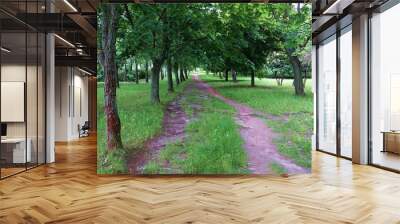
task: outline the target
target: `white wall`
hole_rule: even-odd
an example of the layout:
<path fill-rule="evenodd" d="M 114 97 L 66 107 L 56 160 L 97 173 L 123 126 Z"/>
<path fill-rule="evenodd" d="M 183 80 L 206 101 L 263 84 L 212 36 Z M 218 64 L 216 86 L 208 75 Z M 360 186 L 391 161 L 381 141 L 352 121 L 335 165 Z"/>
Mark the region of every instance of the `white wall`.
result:
<path fill-rule="evenodd" d="M 68 67 L 56 67 L 55 70 L 55 127 L 55 141 L 66 141 L 68 138 L 68 108 L 69 107 L 68 102 L 69 98 L 68 94 L 68 90 L 70 82 L 69 79 L 71 78 L 67 75 L 68 73 Z"/>
<path fill-rule="evenodd" d="M 78 125 L 83 125 L 88 119 L 88 78 L 81 72 L 78 69 L 70 67 L 56 67 L 56 76 L 55 107 L 55 128 L 56 126 L 55 137 L 55 141 L 69 141 L 79 138 Z"/>
<path fill-rule="evenodd" d="M 86 120 L 87 122 L 88 120 L 88 78 L 84 76 L 81 75 L 85 75 L 79 71 L 75 69 L 74 81 L 73 86 L 74 84 L 73 100 L 74 98 L 74 108 L 72 108 L 73 115 L 74 115 L 72 120 L 71 127 L 72 127 L 71 134 L 73 138 L 77 138 L 79 134 L 78 131 L 78 127 L 77 129 L 78 124 L 82 126 Z"/>

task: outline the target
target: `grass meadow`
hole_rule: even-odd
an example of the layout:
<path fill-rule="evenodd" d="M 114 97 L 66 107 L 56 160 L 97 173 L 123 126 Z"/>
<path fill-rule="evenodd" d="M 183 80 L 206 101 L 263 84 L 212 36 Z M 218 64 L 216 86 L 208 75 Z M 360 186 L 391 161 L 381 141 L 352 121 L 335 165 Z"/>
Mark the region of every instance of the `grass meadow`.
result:
<path fill-rule="evenodd" d="M 179 141 L 168 144 L 160 153 L 158 157 L 148 162 L 144 169 L 145 174 L 166 174 L 170 173 L 201 174 L 247 174 L 247 156 L 243 146 L 243 141 L 240 136 L 239 129 L 234 120 L 235 109 L 220 100 L 193 90 L 188 92 L 182 101 L 183 108 L 191 120 L 185 129 L 186 137 L 184 141 Z M 215 76 L 201 74 L 201 79 L 216 89 L 221 95 L 249 106 L 259 111 L 280 118 L 264 121 L 280 136 L 274 141 L 280 153 L 290 158 L 298 165 L 309 168 L 311 167 L 311 137 L 313 126 L 313 96 L 311 90 L 311 81 L 306 82 L 306 96 L 295 96 L 291 80 L 285 80 L 282 86 L 278 86 L 274 79 L 256 79 L 256 87 L 251 87 L 249 78 L 239 77 L 236 83 L 224 81 Z M 121 131 L 124 148 L 110 153 L 106 149 L 106 131 L 103 107 L 104 103 L 103 83 L 98 82 L 98 174 L 128 173 L 126 163 L 128 156 L 137 150 L 142 150 L 144 142 L 161 132 L 165 106 L 180 93 L 193 81 L 189 80 L 175 88 L 175 93 L 167 93 L 167 85 L 166 80 L 161 80 L 160 87 L 161 104 L 156 106 L 152 105 L 149 100 L 150 88 L 149 84 L 121 83 L 117 91 L 118 109 L 122 127 Z M 286 173 L 285 168 L 277 164 L 270 164 L 270 170 L 277 174 Z M 196 111 L 192 105 L 200 106 L 200 110 Z"/>

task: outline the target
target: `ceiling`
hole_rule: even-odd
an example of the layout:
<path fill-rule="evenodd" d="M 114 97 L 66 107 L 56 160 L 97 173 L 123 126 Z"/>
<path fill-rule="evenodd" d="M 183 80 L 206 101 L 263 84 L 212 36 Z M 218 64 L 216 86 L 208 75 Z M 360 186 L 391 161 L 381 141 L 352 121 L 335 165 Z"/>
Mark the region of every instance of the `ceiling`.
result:
<path fill-rule="evenodd" d="M 3 41 L 3 45 L 13 50 L 7 55 L 11 58 L 17 58 L 18 55 L 26 55 L 25 48 L 25 35 L 16 35 L 19 33 L 27 31 L 29 37 L 29 32 L 39 33 L 48 32 L 56 33 L 55 42 L 56 65 L 67 65 L 78 66 L 89 71 L 93 74 L 96 74 L 96 60 L 97 56 L 96 49 L 97 21 L 96 12 L 96 8 L 100 1 L 96 0 L 47 0 L 47 5 L 45 0 L 0 0 L 0 21 L 3 38 L 8 39 Z M 36 50 L 36 46 L 28 44 L 27 51 L 30 59 Z"/>
<path fill-rule="evenodd" d="M 372 11 L 387 2 L 389 0 L 312 0 L 312 17 L 313 15 L 312 24 L 312 31 L 313 43 L 315 44 L 336 32 L 337 29 L 341 29 L 346 26 L 352 23 L 352 18 L 358 16 L 363 13 L 367 13 L 368 11 Z"/>

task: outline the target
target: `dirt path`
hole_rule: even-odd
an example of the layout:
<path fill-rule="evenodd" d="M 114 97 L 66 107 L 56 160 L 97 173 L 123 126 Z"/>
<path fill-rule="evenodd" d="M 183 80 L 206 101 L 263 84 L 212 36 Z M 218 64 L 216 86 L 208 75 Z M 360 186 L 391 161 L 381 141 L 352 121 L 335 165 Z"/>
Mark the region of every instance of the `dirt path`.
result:
<path fill-rule="evenodd" d="M 235 108 L 237 112 L 235 119 L 240 128 L 240 133 L 245 142 L 244 148 L 246 149 L 248 156 L 248 163 L 250 171 L 254 174 L 263 174 L 272 173 L 270 170 L 270 164 L 275 162 L 286 168 L 289 174 L 308 173 L 308 169 L 299 166 L 289 159 L 283 156 L 278 151 L 272 140 L 278 135 L 272 131 L 258 115 L 258 112 L 249 107 L 245 106 L 234 101 L 226 98 L 219 94 L 217 91 L 207 84 L 199 79 L 197 75 L 193 77 L 196 82 L 196 87 L 220 99 Z"/>
<path fill-rule="evenodd" d="M 159 154 L 159 151 L 163 148 L 169 143 L 175 142 L 181 140 L 186 136 L 184 131 L 185 127 L 188 122 L 188 118 L 181 105 L 183 95 L 179 95 L 179 96 L 167 105 L 163 120 L 163 129 L 161 133 L 157 136 L 151 139 L 145 143 L 144 149 L 132 156 L 132 157 L 128 162 L 128 169 L 131 174 L 141 174 L 145 165 Z"/>
<path fill-rule="evenodd" d="M 273 140 L 277 135 L 267 126 L 262 118 L 268 119 L 267 115 L 260 114 L 260 112 L 231 100 L 224 97 L 209 85 L 199 79 L 198 76 L 193 76 L 194 82 L 188 85 L 181 95 L 167 105 L 163 120 L 162 131 L 159 135 L 147 141 L 144 145 L 144 149 L 133 155 L 128 162 L 128 169 L 131 174 L 142 174 L 144 166 L 150 161 L 156 158 L 164 147 L 169 143 L 175 142 L 180 140 L 184 140 L 185 136 L 185 128 L 190 119 L 184 111 L 182 104 L 189 91 L 196 89 L 204 93 L 204 97 L 210 95 L 218 98 L 235 108 L 236 110 L 235 120 L 240 127 L 240 133 L 245 143 L 244 148 L 247 150 L 249 171 L 254 174 L 266 174 L 271 173 L 270 166 L 271 163 L 277 163 L 286 168 L 289 174 L 305 173 L 309 172 L 309 170 L 297 165 L 289 159 L 283 156 L 278 152 Z M 189 106 L 191 106 L 195 114 L 200 111 L 199 105 L 194 104 Z"/>

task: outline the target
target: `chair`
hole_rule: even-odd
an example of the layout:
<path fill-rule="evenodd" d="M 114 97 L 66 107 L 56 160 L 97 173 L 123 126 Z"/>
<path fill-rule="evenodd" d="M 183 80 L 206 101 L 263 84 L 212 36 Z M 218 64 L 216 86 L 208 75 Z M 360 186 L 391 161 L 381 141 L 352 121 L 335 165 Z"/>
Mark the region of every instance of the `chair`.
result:
<path fill-rule="evenodd" d="M 84 137 L 88 137 L 89 135 L 90 124 L 89 121 L 85 121 L 84 125 L 81 128 L 79 124 L 78 126 L 79 138 Z"/>

